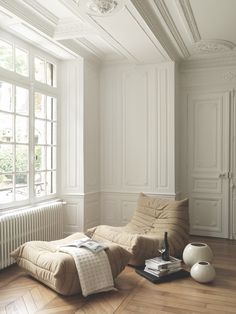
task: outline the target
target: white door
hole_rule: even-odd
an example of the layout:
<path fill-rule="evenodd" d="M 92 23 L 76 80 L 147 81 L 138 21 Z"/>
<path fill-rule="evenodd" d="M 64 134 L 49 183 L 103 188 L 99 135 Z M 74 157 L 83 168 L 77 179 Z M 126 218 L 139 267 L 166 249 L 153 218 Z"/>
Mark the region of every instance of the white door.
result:
<path fill-rule="evenodd" d="M 189 186 L 191 234 L 228 238 L 229 234 L 229 144 L 229 120 L 230 94 L 228 93 L 198 94 L 191 95 L 188 99 L 188 143 L 189 165 L 188 170 Z"/>

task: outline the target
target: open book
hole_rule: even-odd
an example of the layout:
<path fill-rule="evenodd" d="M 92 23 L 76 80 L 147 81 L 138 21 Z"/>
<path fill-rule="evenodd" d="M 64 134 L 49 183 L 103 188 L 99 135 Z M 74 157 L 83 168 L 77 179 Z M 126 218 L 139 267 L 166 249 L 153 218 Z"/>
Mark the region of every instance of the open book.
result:
<path fill-rule="evenodd" d="M 79 248 L 81 247 L 89 249 L 92 252 L 96 253 L 101 251 L 107 248 L 107 246 L 101 243 L 99 243 L 93 240 L 88 237 L 83 237 L 83 238 L 76 240 L 73 241 L 67 244 L 64 244 L 59 247 L 74 247 Z"/>

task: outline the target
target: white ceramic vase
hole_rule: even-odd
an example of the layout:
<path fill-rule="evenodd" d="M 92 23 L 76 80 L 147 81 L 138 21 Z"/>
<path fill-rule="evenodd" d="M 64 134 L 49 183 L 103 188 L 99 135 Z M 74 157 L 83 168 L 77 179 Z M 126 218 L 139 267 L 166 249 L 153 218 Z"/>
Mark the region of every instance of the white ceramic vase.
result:
<path fill-rule="evenodd" d="M 193 265 L 190 272 L 192 278 L 197 281 L 201 283 L 207 283 L 213 281 L 216 275 L 215 269 L 214 268 L 210 263 L 205 261 L 200 261 L 202 262 L 198 262 Z"/>
<path fill-rule="evenodd" d="M 204 243 L 192 242 L 194 243 L 189 243 L 185 248 L 183 252 L 183 260 L 186 265 L 191 266 L 200 261 L 202 261 L 211 262 L 213 258 L 213 254 L 212 251 L 208 245 Z"/>

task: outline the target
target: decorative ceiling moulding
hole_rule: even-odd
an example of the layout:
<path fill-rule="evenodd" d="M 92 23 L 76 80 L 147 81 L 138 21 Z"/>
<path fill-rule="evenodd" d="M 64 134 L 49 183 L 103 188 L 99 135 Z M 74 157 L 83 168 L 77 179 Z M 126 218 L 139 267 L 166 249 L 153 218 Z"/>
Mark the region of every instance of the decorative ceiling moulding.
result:
<path fill-rule="evenodd" d="M 66 39 L 64 40 L 59 40 L 58 42 L 62 44 L 63 46 L 67 48 L 71 51 L 75 53 L 79 58 L 84 58 L 96 63 L 94 64 L 97 64 L 101 62 L 101 61 L 98 57 L 94 55 L 94 52 L 88 51 L 86 47 L 85 49 L 77 40 L 73 39 Z"/>
<path fill-rule="evenodd" d="M 103 60 L 105 59 L 105 54 L 101 51 L 94 45 L 85 38 L 78 38 L 80 39 L 75 39 L 75 43 L 76 42 L 81 46 L 85 47 L 86 49 L 92 53 L 98 58 L 102 61 Z"/>
<path fill-rule="evenodd" d="M 44 7 L 37 2 L 38 1 L 32 0 L 23 0 L 25 4 L 26 4 L 31 8 L 37 12 L 45 19 L 49 22 L 50 22 L 54 25 L 58 25 L 57 24 L 59 20 L 54 14 L 49 11 Z"/>
<path fill-rule="evenodd" d="M 165 3 L 164 0 L 154 0 L 154 2 L 161 15 L 176 43 L 181 53 L 183 58 L 186 58 L 190 56 L 190 54 L 179 32 L 173 20 Z"/>
<path fill-rule="evenodd" d="M 222 75 L 222 76 L 224 80 L 228 81 L 232 81 L 236 80 L 236 71 L 232 72 L 233 71 L 229 71 L 225 73 Z"/>
<path fill-rule="evenodd" d="M 223 40 L 213 39 L 215 40 L 202 40 L 196 43 L 192 46 L 192 53 L 195 54 L 207 54 L 227 52 L 232 50 L 235 48 L 235 44 L 234 44 L 231 42 Z"/>
<path fill-rule="evenodd" d="M 68 19 L 65 20 L 60 20 L 57 26 L 56 26 L 53 38 L 57 40 L 66 39 L 70 39 L 84 37 L 87 35 L 92 34 L 97 34 L 96 30 L 95 30 L 91 27 L 85 26 L 85 24 L 80 21 L 76 20 Z"/>
<path fill-rule="evenodd" d="M 169 39 L 161 24 L 161 23 L 158 19 L 157 21 L 156 13 L 152 11 L 154 10 L 152 8 L 147 1 L 139 0 L 130 0 L 134 7 L 138 12 L 144 21 L 147 26 L 154 35 L 160 45 L 160 51 L 162 54 L 165 59 L 166 57 L 166 61 L 172 61 L 177 60 L 179 59 L 179 55 L 178 55 L 175 47 Z"/>
<path fill-rule="evenodd" d="M 129 13 L 143 31 L 145 34 L 149 39 L 155 47 L 160 54 L 162 55 L 163 59 L 165 59 L 165 54 L 164 56 L 161 50 L 160 44 L 156 37 L 154 35 L 146 25 L 146 24 L 141 17 L 140 19 L 140 14 L 130 6 L 127 6 L 126 8 Z"/>
<path fill-rule="evenodd" d="M 1 10 L 0 11 L 0 16 L 1 20 L 2 18 L 6 19 L 4 18 L 8 19 L 12 19 L 12 16 Z"/>
<path fill-rule="evenodd" d="M 95 17 L 90 16 L 87 14 L 79 12 L 78 7 L 74 1 L 72 0 L 57 0 L 75 15 L 75 16 L 89 24 L 95 28 L 101 38 L 106 41 L 115 52 L 115 53 L 133 63 L 135 62 L 136 63 L 137 61 L 131 53 L 122 45 L 105 29 L 93 18 Z"/>
<path fill-rule="evenodd" d="M 8 1 L 0 0 L 0 6 L 1 6 L 5 9 L 11 13 L 8 14 L 12 14 L 14 15 L 18 18 L 22 20 L 26 23 L 27 23 L 39 31 L 48 36 L 51 38 L 53 36 L 54 32 L 54 26 L 50 23 L 46 21 L 47 20 L 40 17 L 42 16 L 36 15 L 38 11 L 34 11 L 18 1 L 14 0 Z"/>
<path fill-rule="evenodd" d="M 180 64 L 180 71 L 182 72 L 197 71 L 206 71 L 207 68 L 210 69 L 228 68 L 228 69 L 232 68 L 234 69 L 233 73 L 235 72 L 236 74 L 236 54 L 235 52 L 231 50 L 220 54 L 204 54 L 198 55 L 194 58 L 193 59 L 183 60 Z"/>
<path fill-rule="evenodd" d="M 197 42 L 201 40 L 201 36 L 193 13 L 191 5 L 189 0 L 175 0 L 184 24 L 187 32 L 190 38 L 191 42 Z"/>
<path fill-rule="evenodd" d="M 106 16 L 110 16 L 117 13 L 123 9 L 124 9 L 124 0 L 73 0 L 80 10 L 85 13 L 92 16 L 99 16 L 101 17 Z"/>

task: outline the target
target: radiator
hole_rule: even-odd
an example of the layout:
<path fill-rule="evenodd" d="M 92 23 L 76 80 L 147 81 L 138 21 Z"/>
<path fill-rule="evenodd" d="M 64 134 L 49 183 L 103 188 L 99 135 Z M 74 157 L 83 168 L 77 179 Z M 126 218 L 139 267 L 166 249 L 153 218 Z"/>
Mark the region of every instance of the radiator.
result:
<path fill-rule="evenodd" d="M 48 241 L 59 239 L 63 237 L 63 202 L 54 202 L 46 205 L 7 213 L 0 216 L 0 270 L 14 263 L 14 260 L 10 256 L 10 252 L 12 251 L 25 242 L 37 240 Z"/>

